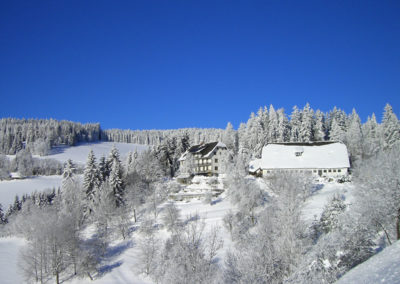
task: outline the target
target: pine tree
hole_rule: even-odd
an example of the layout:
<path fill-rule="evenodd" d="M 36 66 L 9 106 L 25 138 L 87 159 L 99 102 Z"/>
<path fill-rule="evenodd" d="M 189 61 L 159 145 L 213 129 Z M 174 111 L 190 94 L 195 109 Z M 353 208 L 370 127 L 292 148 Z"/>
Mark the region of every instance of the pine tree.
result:
<path fill-rule="evenodd" d="M 100 156 L 98 168 L 99 174 L 99 182 L 102 183 L 106 181 L 110 173 L 108 170 L 106 158 L 103 155 L 101 158 Z"/>
<path fill-rule="evenodd" d="M 325 139 L 324 117 L 323 113 L 319 110 L 317 110 L 315 114 L 315 122 L 313 125 L 314 142 L 315 141 L 324 141 Z"/>
<path fill-rule="evenodd" d="M 3 210 L 2 204 L 0 202 L 0 224 L 4 224 L 8 222 L 7 221 L 4 213 Z"/>
<path fill-rule="evenodd" d="M 336 195 L 332 197 L 332 198 L 329 202 L 325 207 L 320 219 L 320 223 L 321 229 L 324 233 L 327 233 L 337 228 L 339 220 L 338 219 L 339 215 L 343 213 L 346 209 L 346 205 L 342 199 L 339 195 Z"/>
<path fill-rule="evenodd" d="M 236 133 L 231 123 L 229 121 L 226 127 L 222 138 L 222 142 L 227 146 L 227 148 L 235 152 L 237 151 L 237 142 Z"/>
<path fill-rule="evenodd" d="M 400 141 L 400 124 L 398 119 L 391 106 L 392 105 L 386 104 L 384 113 L 382 121 L 383 130 L 384 148 L 387 149 L 392 147 L 396 142 Z"/>
<path fill-rule="evenodd" d="M 345 132 L 342 129 L 336 119 L 335 117 L 332 122 L 331 130 L 330 131 L 329 136 L 331 141 L 344 141 L 345 136 Z"/>
<path fill-rule="evenodd" d="M 126 171 L 127 173 L 131 172 L 131 171 L 133 168 L 133 164 L 134 160 L 133 153 L 132 151 L 129 151 L 126 161 Z"/>
<path fill-rule="evenodd" d="M 116 202 L 116 206 L 118 207 L 124 204 L 124 183 L 122 177 L 121 164 L 115 161 L 112 166 L 112 168 L 109 179 L 109 183 L 113 191 L 114 197 Z"/>
<path fill-rule="evenodd" d="M 83 183 L 83 187 L 86 193 L 86 196 L 88 200 L 92 200 L 94 199 L 95 191 L 96 187 L 98 187 L 100 183 L 99 180 L 99 173 L 97 168 L 94 154 L 92 150 L 91 149 L 88 155 L 87 161 L 84 172 Z"/>
<path fill-rule="evenodd" d="M 310 108 L 310 106 L 308 102 L 305 107 L 303 109 L 301 116 L 300 132 L 299 134 L 301 143 L 302 142 L 308 142 L 313 141 L 313 132 L 312 134 L 313 126 L 313 112 Z"/>
<path fill-rule="evenodd" d="M 301 114 L 298 109 L 297 106 L 294 106 L 293 109 L 291 116 L 290 124 L 291 126 L 291 130 L 290 141 L 293 142 L 299 142 L 301 138 L 300 134 L 301 122 Z"/>
<path fill-rule="evenodd" d="M 355 109 L 354 108 L 351 117 L 349 128 L 346 134 L 346 143 L 349 150 L 352 162 L 353 162 L 358 159 L 361 158 L 362 152 L 362 142 L 363 138 L 361 128 L 361 121 Z"/>
<path fill-rule="evenodd" d="M 62 189 L 67 188 L 70 183 L 74 182 L 73 177 L 76 169 L 71 159 L 68 159 L 66 163 L 65 162 L 64 170 L 62 176 L 63 177 L 62 184 Z"/>
<path fill-rule="evenodd" d="M 278 125 L 277 129 L 278 129 L 276 142 L 287 142 L 290 140 L 289 133 L 289 122 L 287 117 L 285 113 L 283 108 L 279 108 L 276 113 L 278 117 Z"/>
<path fill-rule="evenodd" d="M 270 105 L 269 114 L 269 125 L 267 133 L 267 141 L 270 142 L 276 142 L 278 141 L 278 137 L 277 137 L 279 125 L 278 116 L 272 104 Z"/>
<path fill-rule="evenodd" d="M 365 158 L 367 158 L 372 156 L 376 154 L 379 150 L 381 146 L 380 140 L 381 136 L 380 133 L 380 129 L 376 120 L 375 114 L 372 114 L 372 116 L 368 118 L 366 123 L 362 126 L 363 140 L 363 154 Z"/>

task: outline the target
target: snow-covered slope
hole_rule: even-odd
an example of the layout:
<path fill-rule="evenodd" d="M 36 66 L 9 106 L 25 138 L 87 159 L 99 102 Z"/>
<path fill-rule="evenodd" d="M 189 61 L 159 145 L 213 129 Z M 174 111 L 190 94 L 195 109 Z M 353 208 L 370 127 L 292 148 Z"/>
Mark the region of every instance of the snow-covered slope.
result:
<path fill-rule="evenodd" d="M 0 181 L 0 202 L 3 206 L 4 210 L 8 208 L 9 204 L 13 203 L 16 195 L 20 197 L 24 194 L 31 193 L 35 191 L 41 191 L 45 189 L 58 188 L 61 184 L 62 176 L 39 176 L 26 179 L 20 180 Z"/>
<path fill-rule="evenodd" d="M 97 143 L 83 143 L 73 147 L 61 146 L 53 148 L 51 155 L 44 157 L 47 158 L 53 158 L 60 161 L 64 162 L 70 159 L 77 163 L 83 164 L 86 162 L 89 151 L 92 150 L 98 160 L 102 155 L 107 156 L 111 150 L 114 145 L 119 151 L 121 159 L 124 161 L 125 158 L 130 151 L 134 152 L 136 150 L 140 152 L 148 148 L 150 146 L 127 143 L 105 142 L 99 142 Z"/>
<path fill-rule="evenodd" d="M 19 270 L 17 262 L 18 258 L 19 249 L 22 248 L 25 243 L 24 239 L 13 237 L 9 238 L 0 238 L 0 283 L 4 284 L 8 284 L 25 283 L 21 275 L 18 270 Z"/>
<path fill-rule="evenodd" d="M 366 284 L 385 283 L 396 284 L 400 283 L 400 241 L 397 242 L 381 251 L 381 252 L 351 270 L 347 273 L 340 279 L 335 283 L 340 284 Z"/>
<path fill-rule="evenodd" d="M 303 213 L 303 217 L 306 222 L 312 222 L 315 218 L 319 219 L 323 211 L 324 207 L 329 201 L 333 196 L 337 194 L 341 196 L 347 204 L 351 203 L 353 199 L 352 190 L 354 189 L 354 185 L 350 183 L 345 183 L 327 182 L 318 184 L 316 190 L 312 196 L 306 201 L 302 211 Z"/>

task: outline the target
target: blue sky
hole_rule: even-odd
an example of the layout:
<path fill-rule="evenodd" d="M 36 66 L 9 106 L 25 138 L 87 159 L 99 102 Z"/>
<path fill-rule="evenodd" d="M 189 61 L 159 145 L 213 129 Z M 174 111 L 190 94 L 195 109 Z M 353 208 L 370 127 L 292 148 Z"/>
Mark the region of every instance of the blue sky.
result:
<path fill-rule="evenodd" d="M 349 113 L 355 107 L 363 121 L 373 112 L 381 119 L 384 105 L 389 101 L 397 115 L 400 111 L 400 1 L 221 1 L 144 1 L 0 1 L 0 117 L 23 117 L 64 119 L 83 122 L 100 122 L 103 128 L 162 129 L 189 127 L 211 127 L 224 128 L 229 120 L 237 127 L 261 106 L 273 104 L 277 108 L 283 107 L 289 115 L 294 104 L 302 108 L 308 101 L 313 108 L 327 111 L 337 106 Z"/>

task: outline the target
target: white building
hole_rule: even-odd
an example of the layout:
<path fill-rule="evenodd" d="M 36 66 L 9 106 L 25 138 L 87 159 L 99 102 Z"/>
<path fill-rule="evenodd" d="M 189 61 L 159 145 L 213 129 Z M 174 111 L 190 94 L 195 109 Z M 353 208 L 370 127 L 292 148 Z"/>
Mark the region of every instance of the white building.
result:
<path fill-rule="evenodd" d="M 186 178 L 193 174 L 196 175 L 216 175 L 220 174 L 223 167 L 223 163 L 225 159 L 227 153 L 227 149 L 226 145 L 220 142 L 212 142 L 193 146 L 183 153 L 179 160 L 180 164 L 181 173 L 181 177 Z"/>
<path fill-rule="evenodd" d="M 249 169 L 250 173 L 258 175 L 268 176 L 285 171 L 302 173 L 325 177 L 337 177 L 347 175 L 350 166 L 347 148 L 342 142 L 314 142 L 312 143 L 277 143 L 267 144 L 262 151 L 262 158 L 250 162 Z"/>

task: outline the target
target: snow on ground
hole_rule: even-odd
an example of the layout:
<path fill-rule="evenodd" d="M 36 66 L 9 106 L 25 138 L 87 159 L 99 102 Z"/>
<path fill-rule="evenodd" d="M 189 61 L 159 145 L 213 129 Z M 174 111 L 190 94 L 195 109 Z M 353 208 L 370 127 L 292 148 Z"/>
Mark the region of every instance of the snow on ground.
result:
<path fill-rule="evenodd" d="M 361 264 L 352 269 L 336 282 L 338 284 L 370 284 L 381 283 L 400 284 L 400 241 L 398 241 L 390 246 L 386 248 L 382 251 Z"/>
<path fill-rule="evenodd" d="M 130 151 L 134 152 L 135 150 L 138 152 L 148 149 L 149 146 L 129 143 L 103 142 L 98 142 L 96 143 L 82 143 L 72 147 L 66 146 L 59 146 L 52 148 L 50 155 L 43 157 L 44 158 L 53 158 L 62 162 L 64 162 L 70 159 L 77 163 L 84 164 L 86 163 L 87 157 L 90 150 L 94 150 L 93 151 L 97 159 L 104 155 L 106 158 L 114 145 L 119 151 L 122 162 L 123 162 Z"/>
<path fill-rule="evenodd" d="M 226 197 L 224 192 L 221 196 L 215 198 L 211 204 L 205 204 L 202 199 L 194 199 L 190 201 L 179 201 L 174 203 L 181 211 L 181 215 L 183 219 L 189 216 L 195 216 L 197 213 L 201 219 L 204 219 L 205 225 L 204 229 L 206 233 L 210 231 L 212 227 L 216 227 L 220 230 L 219 232 L 220 236 L 224 242 L 223 247 L 218 254 L 219 259 L 224 259 L 225 253 L 232 246 L 230 234 L 225 228 L 223 224 L 223 217 L 227 214 L 229 210 L 233 209 L 230 201 Z"/>
<path fill-rule="evenodd" d="M 18 258 L 19 249 L 23 247 L 25 243 L 24 239 L 13 237 L 9 238 L 0 238 L 0 282 L 3 284 L 7 284 L 24 283 L 21 273 L 19 273 L 19 269 L 17 264 Z"/>
<path fill-rule="evenodd" d="M 138 252 L 133 241 L 120 241 L 112 244 L 108 251 L 107 255 L 108 257 L 105 263 L 102 263 L 100 270 L 102 273 L 101 277 L 95 278 L 93 282 L 88 277 L 79 279 L 78 277 L 71 280 L 66 281 L 66 283 L 75 284 L 87 284 L 91 283 L 102 284 L 111 284 L 109 283 L 118 284 L 149 284 L 154 282 L 144 280 L 136 271 L 138 256 Z"/>
<path fill-rule="evenodd" d="M 347 204 L 351 203 L 353 199 L 352 192 L 354 185 L 350 183 L 325 182 L 317 184 L 314 194 L 306 200 L 303 210 L 303 217 L 306 222 L 312 222 L 315 218 L 319 219 L 325 206 L 332 197 L 336 194 L 342 196 Z"/>
<path fill-rule="evenodd" d="M 62 176 L 38 176 L 20 180 L 16 180 L 0 181 L 0 202 L 5 210 L 9 207 L 8 206 L 14 202 L 15 195 L 19 195 L 20 198 L 23 194 L 28 194 L 37 191 L 42 191 L 46 189 L 58 188 L 61 184 Z"/>

